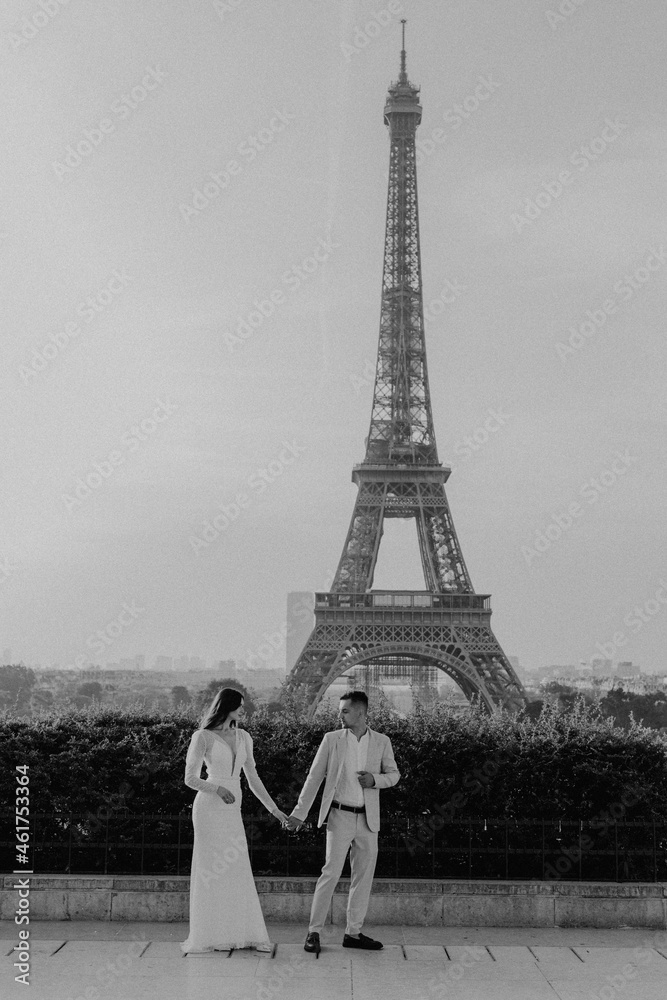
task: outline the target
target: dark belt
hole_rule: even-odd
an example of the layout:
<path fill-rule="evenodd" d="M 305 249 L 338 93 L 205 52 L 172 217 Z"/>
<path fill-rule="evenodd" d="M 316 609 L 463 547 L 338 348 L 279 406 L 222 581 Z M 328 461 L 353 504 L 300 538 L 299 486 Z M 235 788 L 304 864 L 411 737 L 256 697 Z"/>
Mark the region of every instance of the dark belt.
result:
<path fill-rule="evenodd" d="M 358 807 L 347 805 L 341 804 L 335 801 L 333 801 L 331 805 L 332 808 L 336 808 L 340 810 L 349 811 L 353 813 L 358 814 L 365 812 L 365 806 Z"/>

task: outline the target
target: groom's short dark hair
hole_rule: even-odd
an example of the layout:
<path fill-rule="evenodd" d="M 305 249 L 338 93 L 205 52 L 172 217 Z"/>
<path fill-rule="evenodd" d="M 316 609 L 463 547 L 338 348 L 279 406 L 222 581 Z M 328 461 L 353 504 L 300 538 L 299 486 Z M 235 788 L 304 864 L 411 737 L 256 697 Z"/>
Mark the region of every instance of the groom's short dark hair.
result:
<path fill-rule="evenodd" d="M 352 690 L 341 695 L 340 700 L 349 700 L 353 704 L 362 704 L 366 712 L 368 711 L 368 699 L 367 695 L 364 691 L 356 690 Z"/>

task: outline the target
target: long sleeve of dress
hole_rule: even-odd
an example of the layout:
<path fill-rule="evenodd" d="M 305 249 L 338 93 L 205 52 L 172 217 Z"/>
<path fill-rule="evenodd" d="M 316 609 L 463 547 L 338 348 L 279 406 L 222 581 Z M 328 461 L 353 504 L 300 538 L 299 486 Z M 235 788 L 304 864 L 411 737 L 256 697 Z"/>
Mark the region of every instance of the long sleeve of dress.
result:
<path fill-rule="evenodd" d="M 190 788 L 212 794 L 217 794 L 218 785 L 203 780 L 200 775 L 206 749 L 206 739 L 203 731 L 198 730 L 193 733 L 187 753 L 186 760 L 184 782 Z"/>
<path fill-rule="evenodd" d="M 267 791 L 257 772 L 253 752 L 253 742 L 249 733 L 244 730 L 244 738 L 246 742 L 246 759 L 243 765 L 243 769 L 252 792 L 272 815 L 276 816 L 279 810 L 276 804 Z"/>

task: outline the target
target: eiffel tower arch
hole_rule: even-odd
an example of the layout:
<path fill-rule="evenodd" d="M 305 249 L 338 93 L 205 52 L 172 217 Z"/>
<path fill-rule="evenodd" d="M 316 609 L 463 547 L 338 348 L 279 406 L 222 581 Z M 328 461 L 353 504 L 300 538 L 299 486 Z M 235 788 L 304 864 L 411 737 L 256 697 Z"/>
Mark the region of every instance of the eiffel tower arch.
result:
<path fill-rule="evenodd" d="M 421 120 L 420 90 L 409 82 L 406 69 L 405 22 L 399 79 L 390 86 L 383 116 L 390 133 L 390 157 L 379 338 L 371 419 L 364 460 L 353 468 L 352 479 L 359 491 L 331 591 L 315 594 L 315 626 L 286 683 L 284 693 L 304 701 L 309 715 L 313 715 L 327 688 L 349 668 L 363 663 L 389 667 L 396 663 L 435 667 L 452 677 L 470 701 L 477 700 L 490 712 L 519 710 L 527 700 L 522 685 L 492 631 L 490 597 L 474 591 L 455 530 L 445 489 L 451 470 L 439 462 L 432 415 L 425 346 L 416 173 L 416 130 Z M 385 518 L 415 519 L 426 590 L 373 591 L 372 585 Z"/>
<path fill-rule="evenodd" d="M 415 643 L 404 641 L 383 643 L 356 649 L 347 647 L 332 663 L 328 675 L 321 677 L 320 689 L 314 696 L 319 700 L 330 685 L 344 672 L 357 665 L 371 663 L 385 669 L 390 673 L 394 661 L 397 657 L 401 662 L 401 668 L 406 660 L 416 665 L 436 667 L 451 677 L 462 689 L 470 700 L 476 698 L 490 711 L 494 711 L 495 705 L 491 694 L 463 646 L 451 644 L 441 649 L 427 643 Z"/>

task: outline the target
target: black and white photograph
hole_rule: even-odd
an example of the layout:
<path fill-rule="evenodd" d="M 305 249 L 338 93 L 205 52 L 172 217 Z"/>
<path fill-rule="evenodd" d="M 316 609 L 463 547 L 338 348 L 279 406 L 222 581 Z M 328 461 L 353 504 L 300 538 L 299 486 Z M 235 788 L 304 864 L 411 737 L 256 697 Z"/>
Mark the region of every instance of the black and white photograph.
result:
<path fill-rule="evenodd" d="M 0 947 L 3 996 L 51 1000 L 483 1000 L 663 1000 L 667 986 L 667 12 L 657 0 L 298 0 L 5 0 L 0 11 L 0 286 L 2 294 L 0 389 Z"/>

